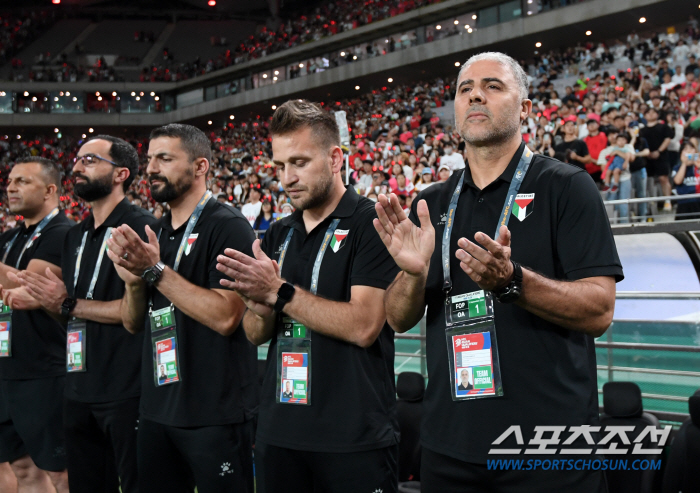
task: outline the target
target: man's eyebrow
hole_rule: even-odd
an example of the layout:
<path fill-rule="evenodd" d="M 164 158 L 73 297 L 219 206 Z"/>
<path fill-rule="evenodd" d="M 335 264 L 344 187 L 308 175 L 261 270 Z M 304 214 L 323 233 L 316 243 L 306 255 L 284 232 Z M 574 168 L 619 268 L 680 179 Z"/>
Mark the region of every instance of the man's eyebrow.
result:
<path fill-rule="evenodd" d="M 505 83 L 500 79 L 496 77 L 486 77 L 481 79 L 481 81 L 487 83 L 492 82 L 496 82 L 505 85 Z M 461 89 L 462 86 L 468 84 L 474 84 L 474 80 L 472 79 L 466 79 L 460 83 L 458 89 Z"/>
<path fill-rule="evenodd" d="M 290 156 L 287 161 L 287 162 L 291 162 L 300 161 L 310 160 L 310 157 L 306 156 Z M 285 163 L 282 161 L 273 159 L 272 161 L 277 165 L 281 165 Z"/>
<path fill-rule="evenodd" d="M 152 157 L 156 157 L 160 158 L 165 157 L 170 155 L 169 153 L 164 151 L 165 152 L 161 152 L 154 154 L 156 155 L 148 154 L 147 154 L 146 158 L 151 159 Z"/>

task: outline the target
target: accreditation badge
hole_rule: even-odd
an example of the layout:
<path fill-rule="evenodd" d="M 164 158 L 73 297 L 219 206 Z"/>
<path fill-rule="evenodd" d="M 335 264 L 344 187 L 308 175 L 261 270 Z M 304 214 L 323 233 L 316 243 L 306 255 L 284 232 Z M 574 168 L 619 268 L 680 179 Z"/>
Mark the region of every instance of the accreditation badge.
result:
<path fill-rule="evenodd" d="M 276 402 L 284 404 L 310 405 L 311 359 L 311 335 L 309 330 L 302 324 L 288 317 L 283 317 L 277 341 L 277 371 Z"/>
<path fill-rule="evenodd" d="M 0 301 L 0 357 L 11 357 L 12 312 L 11 308 Z"/>
<path fill-rule="evenodd" d="M 153 354 L 154 380 L 156 387 L 174 383 L 180 381 L 178 347 L 174 308 L 172 305 L 149 313 L 151 332 L 152 348 Z"/>
<path fill-rule="evenodd" d="M 66 368 L 67 372 L 82 372 L 86 371 L 86 324 L 85 320 L 74 318 L 68 322 L 67 331 L 66 362 Z"/>
<path fill-rule="evenodd" d="M 446 324 L 446 342 L 449 360 L 451 393 L 453 401 L 502 396 L 503 390 L 498 355 L 492 293 L 481 290 L 446 298 L 445 310 Z"/>

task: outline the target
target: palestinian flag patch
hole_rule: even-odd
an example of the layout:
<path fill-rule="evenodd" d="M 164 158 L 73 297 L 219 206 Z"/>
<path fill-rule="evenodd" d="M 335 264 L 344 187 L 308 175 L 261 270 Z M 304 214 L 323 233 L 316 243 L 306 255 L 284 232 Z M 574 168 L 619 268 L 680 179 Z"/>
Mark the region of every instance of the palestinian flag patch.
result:
<path fill-rule="evenodd" d="M 530 215 L 534 208 L 534 200 L 535 194 L 517 194 L 515 198 L 515 202 L 512 209 L 512 214 L 520 221 L 524 221 L 526 217 Z"/>
<path fill-rule="evenodd" d="M 187 242 L 187 244 L 185 250 L 185 255 L 189 255 L 189 254 L 193 248 L 195 241 L 197 240 L 198 234 L 192 234 L 188 237 Z"/>
<path fill-rule="evenodd" d="M 330 247 L 334 253 L 337 253 L 339 249 L 343 247 L 346 241 L 347 236 L 350 230 L 344 230 L 336 229 L 330 243 Z"/>

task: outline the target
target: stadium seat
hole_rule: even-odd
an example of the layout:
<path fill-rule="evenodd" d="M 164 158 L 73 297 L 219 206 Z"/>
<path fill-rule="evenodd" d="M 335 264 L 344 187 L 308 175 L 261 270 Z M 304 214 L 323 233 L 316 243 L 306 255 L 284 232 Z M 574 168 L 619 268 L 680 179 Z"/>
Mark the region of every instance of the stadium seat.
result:
<path fill-rule="evenodd" d="M 673 440 L 667 462 L 663 482 L 663 493 L 688 493 L 700 491 L 700 474 L 697 469 L 700 464 L 700 389 L 689 398 L 689 406 L 690 418 L 683 424 Z"/>
<path fill-rule="evenodd" d="M 600 417 L 601 426 L 635 426 L 634 432 L 626 434 L 632 443 L 645 427 L 651 425 L 659 427 L 659 420 L 653 415 L 643 411 L 641 391 L 638 385 L 632 382 L 609 382 L 603 385 L 603 393 L 604 413 Z M 623 470 L 606 471 L 606 477 L 609 491 L 616 493 L 653 493 L 655 471 L 650 469 L 641 471 Z M 661 456 L 655 455 L 635 455 L 634 459 L 658 460 Z M 642 442 L 644 448 L 654 448 L 650 438 Z M 605 458 L 613 460 L 625 458 L 619 455 L 610 455 Z"/>
<path fill-rule="evenodd" d="M 420 428 L 422 416 L 422 402 L 425 391 L 425 379 L 421 374 L 414 372 L 403 372 L 398 375 L 397 382 L 397 393 L 398 397 L 397 408 L 401 439 L 399 447 L 399 482 L 416 481 L 420 479 L 420 455 L 421 451 L 420 440 Z M 420 491 L 415 489 L 409 491 Z"/>

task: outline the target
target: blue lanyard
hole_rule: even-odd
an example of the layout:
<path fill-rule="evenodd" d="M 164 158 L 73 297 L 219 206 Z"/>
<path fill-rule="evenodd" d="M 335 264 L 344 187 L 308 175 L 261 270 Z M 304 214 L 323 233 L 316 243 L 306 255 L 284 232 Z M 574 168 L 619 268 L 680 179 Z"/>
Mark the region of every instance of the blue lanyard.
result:
<path fill-rule="evenodd" d="M 19 269 L 19 265 L 24 253 L 39 236 L 41 234 L 41 230 L 60 212 L 59 208 L 55 208 L 39 222 L 30 239 L 26 242 L 19 255 L 15 265 L 15 269 Z M 19 230 L 8 244 L 7 244 L 5 252 L 3 256 L 2 262 L 5 263 L 11 249 L 20 234 Z"/>
<path fill-rule="evenodd" d="M 108 227 L 105 232 L 96 264 L 93 273 L 89 289 L 86 295 L 86 299 L 90 300 L 93 299 L 93 295 L 97 280 L 98 280 L 99 272 L 104 256 L 104 254 L 107 248 L 107 241 L 111 235 L 112 228 Z M 77 255 L 74 275 L 73 290 L 74 288 L 73 296 L 76 297 L 76 288 L 78 281 L 81 265 L 82 258 L 88 234 L 88 231 L 85 231 L 82 240 L 80 248 Z"/>
<path fill-rule="evenodd" d="M 211 191 L 207 191 L 201 198 L 189 219 L 187 226 L 179 246 L 175 262 L 172 269 L 177 272 L 182 256 L 187 245 L 188 239 L 195 227 L 204 209 L 212 195 Z M 162 228 L 158 235 L 158 241 L 162 233 Z"/>
<path fill-rule="evenodd" d="M 320 273 L 320 269 L 323 258 L 332 237 L 340 221 L 340 218 L 336 218 L 331 223 L 325 234 L 322 244 L 317 254 L 313 267 L 310 293 L 316 295 L 317 291 Z M 287 251 L 288 246 L 294 233 L 294 228 L 290 227 L 289 231 L 284 241 L 280 255 L 279 264 L 280 274 Z"/>
<path fill-rule="evenodd" d="M 450 267 L 450 251 L 449 253 L 451 235 L 454 224 L 455 215 L 460 194 L 463 188 L 466 168 L 462 173 L 454 191 L 449 205 L 442 242 L 442 259 L 444 279 L 443 290 L 447 293 L 451 290 L 452 286 Z M 494 239 L 499 238 L 499 230 L 501 225 L 507 226 L 509 222 L 511 214 L 512 204 L 518 192 L 531 163 L 534 154 L 525 146 L 514 175 L 511 181 L 507 196 L 494 235 Z"/>

